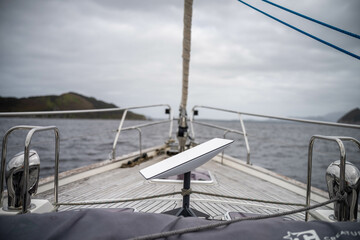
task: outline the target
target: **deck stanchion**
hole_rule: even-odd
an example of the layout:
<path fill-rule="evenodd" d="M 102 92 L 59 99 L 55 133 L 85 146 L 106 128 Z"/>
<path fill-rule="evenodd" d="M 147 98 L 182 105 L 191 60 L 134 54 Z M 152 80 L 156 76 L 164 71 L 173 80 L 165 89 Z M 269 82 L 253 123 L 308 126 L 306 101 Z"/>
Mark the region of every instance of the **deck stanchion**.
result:
<path fill-rule="evenodd" d="M 242 118 L 241 114 L 239 113 L 240 124 L 241 124 L 243 134 L 244 138 L 247 151 L 247 164 L 251 164 L 250 161 L 250 149 L 248 141 L 247 134 L 245 127 L 245 125 Z"/>

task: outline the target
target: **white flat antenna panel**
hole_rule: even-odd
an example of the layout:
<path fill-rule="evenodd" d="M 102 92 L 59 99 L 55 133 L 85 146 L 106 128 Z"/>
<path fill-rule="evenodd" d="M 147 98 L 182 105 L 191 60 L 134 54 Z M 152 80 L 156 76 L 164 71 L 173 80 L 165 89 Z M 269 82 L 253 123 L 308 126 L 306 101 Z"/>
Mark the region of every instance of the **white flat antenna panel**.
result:
<path fill-rule="evenodd" d="M 202 165 L 214 157 L 233 142 L 233 140 L 223 139 L 219 138 L 215 138 L 190 149 L 180 153 L 174 156 L 157 163 L 141 170 L 140 172 L 145 179 L 161 178 L 165 178 L 170 176 L 183 174 L 189 172 Z"/>

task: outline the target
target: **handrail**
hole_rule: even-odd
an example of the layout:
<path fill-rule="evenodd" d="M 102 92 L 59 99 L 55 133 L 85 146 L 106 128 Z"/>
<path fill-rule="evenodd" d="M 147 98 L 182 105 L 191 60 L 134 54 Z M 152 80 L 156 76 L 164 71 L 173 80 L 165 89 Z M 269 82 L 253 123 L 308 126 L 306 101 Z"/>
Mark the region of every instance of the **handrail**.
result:
<path fill-rule="evenodd" d="M 223 138 L 226 138 L 226 135 L 229 133 L 235 133 L 244 136 L 244 133 L 240 131 L 228 128 L 223 127 L 216 125 L 202 122 L 194 121 L 193 122 L 193 118 L 190 122 L 191 124 L 192 136 L 193 140 L 195 138 L 194 129 L 192 123 L 196 123 L 196 124 L 200 125 L 217 129 L 222 130 L 224 130 L 224 133 Z M 223 159 L 224 151 L 222 153 L 221 163 L 223 163 Z M 248 152 L 248 157 L 249 155 L 249 150 Z M 249 157 L 248 158 L 250 161 Z"/>
<path fill-rule="evenodd" d="M 340 175 L 339 190 L 342 195 L 344 193 L 345 185 L 345 174 L 346 154 L 345 147 L 343 143 L 343 141 L 350 141 L 357 145 L 360 150 L 360 143 L 357 139 L 350 137 L 327 136 L 319 135 L 315 135 L 310 138 L 310 140 L 308 150 L 308 168 L 306 199 L 306 206 L 310 206 L 311 186 L 312 164 L 313 149 L 314 143 L 316 139 L 332 141 L 334 141 L 338 144 L 340 153 Z M 342 213 L 344 210 L 344 206 L 342 201 L 340 204 L 339 212 L 339 216 L 343 216 Z M 309 213 L 307 210 L 305 216 L 305 221 L 308 221 L 309 217 Z M 343 218 L 338 220 L 343 221 Z"/>
<path fill-rule="evenodd" d="M 228 128 L 219 126 L 217 125 L 201 122 L 192 120 L 192 122 L 197 124 L 200 125 L 209 127 L 217 129 L 226 131 L 236 133 L 241 135 L 245 135 L 244 134 L 243 132 Z M 194 137 L 194 135 L 191 136 Z"/>
<path fill-rule="evenodd" d="M 24 190 L 22 202 L 23 204 L 22 209 L 22 213 L 27 213 L 27 208 L 26 201 L 28 192 L 27 190 L 27 186 L 29 179 L 29 156 L 30 144 L 33 136 L 36 132 L 53 130 L 55 135 L 55 162 L 54 191 L 54 195 L 55 203 L 52 205 L 56 206 L 58 202 L 58 189 L 59 159 L 60 137 L 58 128 L 54 126 L 32 126 L 23 125 L 19 126 L 15 126 L 7 131 L 3 138 L 2 149 L 1 168 L 0 191 L 0 206 L 3 207 L 3 196 L 4 186 L 5 168 L 7 148 L 7 140 L 9 135 L 16 130 L 25 129 L 29 130 L 25 140 L 24 153 L 24 171 L 23 176 L 24 182 L 24 186 L 25 192 Z"/>
<path fill-rule="evenodd" d="M 54 115 L 73 114 L 92 113 L 105 112 L 109 112 L 120 111 L 125 110 L 122 108 L 107 108 L 103 109 L 99 109 L 79 110 L 71 110 L 51 111 L 43 111 L 15 112 L 2 112 L 0 113 L 0 117 L 22 116 L 42 115 Z"/>
<path fill-rule="evenodd" d="M 135 130 L 137 130 L 139 134 L 139 150 L 140 154 L 139 155 L 141 158 L 142 154 L 142 133 L 141 129 L 142 127 L 146 127 L 155 125 L 169 122 L 170 120 L 166 120 L 162 121 L 153 122 L 146 124 L 142 124 L 130 127 L 124 128 L 123 127 L 122 131 Z M 168 134 L 170 134 L 169 138 L 171 137 L 171 133 Z"/>
<path fill-rule="evenodd" d="M 165 122 L 170 122 L 169 133 L 169 139 L 172 135 L 173 121 L 173 115 L 171 110 L 171 106 L 168 104 L 155 104 L 151 105 L 136 106 L 125 108 L 111 108 L 99 109 L 77 110 L 52 111 L 23 112 L 0 112 L 0 117 L 26 116 L 43 115 L 54 115 L 73 114 L 92 113 L 109 112 L 124 111 L 114 140 L 111 154 L 111 158 L 115 160 L 115 151 L 118 139 L 120 135 L 121 130 L 127 114 L 129 110 L 149 108 L 160 107 L 166 107 L 170 109 L 169 119 Z M 138 126 L 138 128 L 152 125 L 159 124 L 158 122 L 156 123 L 151 123 L 147 125 Z"/>
<path fill-rule="evenodd" d="M 222 109 L 209 107 L 196 105 L 192 108 L 192 116 L 190 119 L 190 123 L 192 134 L 192 138 L 195 139 L 195 134 L 193 124 L 194 123 L 205 126 L 220 129 L 225 131 L 224 138 L 227 132 L 231 132 L 243 135 L 244 137 L 245 144 L 247 153 L 247 164 L 251 164 L 250 159 L 250 148 L 247 136 L 245 125 L 242 118 L 241 113 L 229 110 Z M 226 128 L 211 124 L 200 122 L 198 122 L 194 121 L 194 113 L 196 108 L 206 108 L 214 110 L 227 111 L 227 112 L 236 113 L 239 117 L 240 124 L 241 124 L 242 131 L 243 132 L 232 129 Z"/>
<path fill-rule="evenodd" d="M 170 122 L 169 135 L 170 139 L 172 135 L 173 121 L 173 116 L 170 105 L 166 104 L 157 104 L 157 105 L 135 106 L 137 107 L 121 108 L 98 109 L 84 110 L 55 111 L 26 112 L 4 112 L 0 113 L 0 117 L 22 116 L 37 115 L 50 115 L 73 114 L 119 111 L 124 111 L 122 117 L 115 139 L 113 146 L 116 147 L 116 143 L 121 131 L 122 130 L 130 130 L 135 129 L 139 131 L 139 139 L 140 155 L 142 151 L 141 140 L 141 132 L 140 128 L 168 122 Z M 54 200 L 55 198 L 54 206 L 56 206 L 58 202 L 59 163 L 59 159 L 60 137 L 58 128 L 54 126 L 40 127 L 42 126 L 32 126 L 23 125 L 10 128 L 3 137 L 2 148 L 1 168 L 0 191 L 0 206 L 3 206 L 3 197 L 4 185 L 5 169 L 7 146 L 7 141 L 8 137 L 14 130 L 25 129 L 29 130 L 25 140 L 24 157 L 24 174 L 23 176 L 25 180 L 24 187 L 27 188 L 27 183 L 29 176 L 29 149 L 32 137 L 36 132 L 43 131 L 54 130 L 55 138 L 55 159 L 54 194 Z M 169 108 L 169 119 L 164 121 L 160 121 L 148 123 L 122 129 L 128 110 L 157 107 L 160 107 L 165 106 Z M 27 213 L 27 208 L 25 199 L 27 198 L 27 190 L 23 195 L 23 200 L 22 213 Z M 115 150 L 113 147 L 113 154 L 115 154 Z"/>
<path fill-rule="evenodd" d="M 125 128 L 121 129 L 124 130 L 131 130 L 135 128 L 141 128 L 151 126 L 160 124 L 169 122 L 169 120 L 164 120 L 162 121 L 158 121 L 145 124 L 141 124 Z M 168 136 L 171 137 L 171 135 Z"/>
<path fill-rule="evenodd" d="M 170 106 L 167 104 L 154 104 L 154 105 L 134 106 L 135 107 L 121 108 L 108 108 L 98 109 L 78 110 L 71 110 L 51 111 L 45 111 L 17 112 L 0 112 L 0 117 L 23 116 L 42 115 L 54 115 L 71 114 L 92 113 L 107 112 L 111 112 L 127 110 L 132 110 L 137 109 L 154 107 L 163 106 Z"/>
<path fill-rule="evenodd" d="M 198 108 L 202 108 L 219 111 L 237 114 L 239 116 L 243 134 L 247 150 L 247 163 L 250 164 L 250 149 L 247 136 L 246 129 L 244 123 L 242 119 L 242 115 L 250 116 L 254 117 L 274 119 L 278 120 L 282 120 L 296 122 L 311 124 L 316 124 L 320 125 L 340 127 L 349 128 L 360 129 L 360 125 L 337 123 L 336 123 L 321 121 L 311 120 L 296 118 L 282 117 L 278 116 L 268 115 L 249 113 L 237 111 L 214 107 L 199 105 L 195 105 L 192 109 L 192 116 L 190 120 L 191 129 L 192 133 L 192 137 L 195 138 L 195 134 L 193 126 L 193 123 L 195 123 L 206 126 L 225 130 L 227 129 L 223 128 L 219 128 L 219 126 L 212 125 L 212 124 L 197 122 L 194 121 L 194 111 Z M 232 129 L 231 129 L 231 131 L 237 131 Z"/>
<path fill-rule="evenodd" d="M 250 113 L 236 111 L 213 107 L 198 105 L 193 106 L 193 110 L 196 108 L 204 108 L 221 111 L 232 113 L 236 113 L 238 114 L 250 116 L 263 118 L 267 118 L 281 120 L 297 122 L 315 124 L 323 125 L 340 127 L 351 128 L 360 129 L 360 125 L 350 124 L 339 123 L 335 123 L 323 121 L 309 120 L 297 118 L 282 117 L 278 116 L 266 115 Z"/>
<path fill-rule="evenodd" d="M 126 117 L 128 110 L 134 109 L 147 108 L 157 107 L 164 106 L 168 107 L 170 112 L 169 113 L 169 120 L 166 120 L 166 122 L 170 122 L 169 135 L 169 139 L 170 139 L 172 135 L 173 121 L 173 116 L 171 108 L 171 106 L 167 104 L 160 104 L 156 105 L 152 105 L 135 107 L 123 109 L 124 111 L 115 136 L 111 153 L 110 152 L 111 158 L 113 161 L 116 157 L 116 147 L 121 131 L 125 129 L 123 129 L 123 124 L 126 118 Z M 151 123 L 138 126 L 137 126 L 133 129 L 138 128 L 153 125 L 162 123 L 164 122 L 157 122 L 155 123 Z M 141 137 L 141 130 L 140 132 L 140 139 Z"/>

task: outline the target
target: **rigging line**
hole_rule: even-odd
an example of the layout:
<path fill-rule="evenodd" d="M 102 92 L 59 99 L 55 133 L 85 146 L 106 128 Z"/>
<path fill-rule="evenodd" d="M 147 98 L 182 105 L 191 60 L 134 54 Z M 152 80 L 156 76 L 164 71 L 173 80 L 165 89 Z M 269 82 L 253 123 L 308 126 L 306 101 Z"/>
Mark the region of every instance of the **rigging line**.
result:
<path fill-rule="evenodd" d="M 172 236 L 183 234 L 207 230 L 229 225 L 235 223 L 243 221 L 252 220 L 256 220 L 265 219 L 284 216 L 301 212 L 306 211 L 320 207 L 336 201 L 343 201 L 343 197 L 337 197 L 330 200 L 311 206 L 284 212 L 268 215 L 253 216 L 253 217 L 238 218 L 228 221 L 223 221 L 200 226 L 186 228 L 175 230 L 170 231 L 151 234 L 146 235 L 132 238 L 132 240 L 145 240 L 153 239 L 166 238 Z"/>
<path fill-rule="evenodd" d="M 179 194 L 183 193 L 179 191 L 175 192 L 162 194 L 153 195 L 149 196 L 136 198 L 130 199 L 118 199 L 100 200 L 94 201 L 74 202 L 60 202 L 54 204 L 57 206 L 71 206 L 88 205 L 107 204 L 118 203 L 129 202 L 145 200 L 163 197 Z"/>
<path fill-rule="evenodd" d="M 132 198 L 120 199 L 111 199 L 101 200 L 77 202 L 59 202 L 54 205 L 60 206 L 63 205 L 71 206 L 70 205 L 76 206 L 83 205 L 88 205 L 107 204 L 127 202 L 146 200 L 151 199 L 169 196 L 180 194 L 183 196 L 192 194 L 196 194 L 212 196 L 219 197 L 234 199 L 239 200 L 250 201 L 264 203 L 293 206 L 300 206 L 305 207 L 306 205 L 305 204 L 285 202 L 256 199 L 247 198 L 241 197 L 231 196 L 219 194 L 210 193 L 198 191 L 193 191 L 190 189 L 182 189 L 182 191 L 176 191 L 176 192 L 160 194 L 143 197 L 136 198 L 130 199 Z"/>
<path fill-rule="evenodd" d="M 261 0 L 263 1 L 274 6 L 291 13 L 301 17 L 319 24 L 334 30 L 350 36 L 356 38 L 360 39 L 360 35 L 344 30 L 328 24 L 312 18 L 299 13 L 284 7 L 274 3 L 267 0 Z"/>
<path fill-rule="evenodd" d="M 274 20 L 279 22 L 301 33 L 322 43 L 339 51 L 357 59 L 360 60 L 360 56 L 350 52 L 337 46 L 319 38 L 302 30 L 283 21 L 255 7 L 241 0 L 237 0 L 240 2 L 257 11 L 273 19 Z"/>
<path fill-rule="evenodd" d="M 256 199 L 242 197 L 230 196 L 219 194 L 210 193 L 198 191 L 191 191 L 192 194 L 198 194 L 210 196 L 220 197 L 233 199 L 238 200 L 250 201 L 264 203 L 276 204 L 281 205 L 298 206 L 302 206 L 302 207 L 306 206 L 305 204 L 295 203 L 285 202 L 275 201 Z"/>

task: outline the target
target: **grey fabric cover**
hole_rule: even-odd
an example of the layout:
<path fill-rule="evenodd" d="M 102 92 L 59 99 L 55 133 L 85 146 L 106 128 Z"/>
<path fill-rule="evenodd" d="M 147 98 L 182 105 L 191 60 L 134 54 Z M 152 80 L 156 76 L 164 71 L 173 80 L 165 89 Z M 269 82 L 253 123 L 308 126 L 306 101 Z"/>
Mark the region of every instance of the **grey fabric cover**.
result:
<path fill-rule="evenodd" d="M 89 209 L 87 210 L 40 214 L 30 214 L 11 216 L 0 216 L 0 239 L 126 239 L 138 236 L 172 230 L 192 227 L 212 223 L 212 221 L 196 218 L 188 218 L 178 217 L 162 214 L 138 213 L 132 213 L 128 211 L 99 209 Z M 169 239 L 205 239 L 209 240 L 214 239 L 262 239 L 315 240 L 347 239 L 351 240 L 360 239 L 360 223 L 349 222 L 343 223 L 308 222 L 288 221 L 284 221 L 280 219 L 269 219 L 267 220 L 245 221 L 214 229 L 198 232 L 188 233 L 168 238 Z"/>

